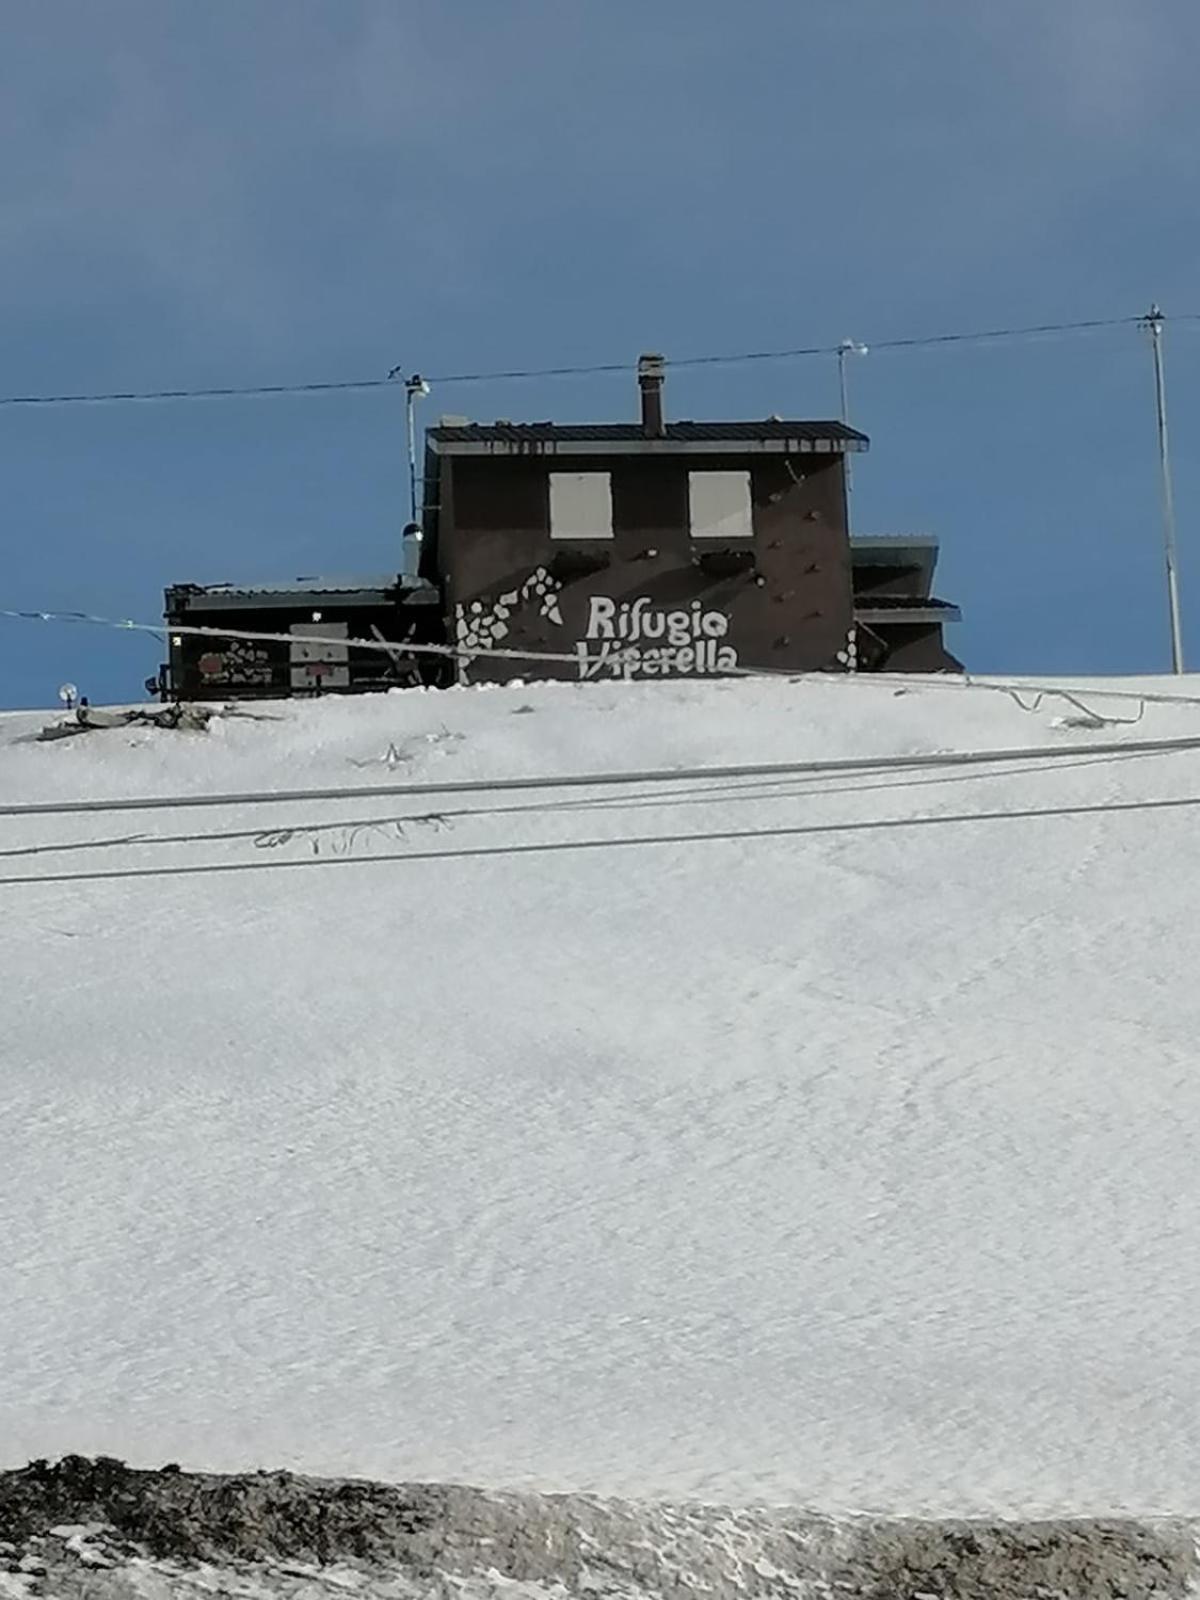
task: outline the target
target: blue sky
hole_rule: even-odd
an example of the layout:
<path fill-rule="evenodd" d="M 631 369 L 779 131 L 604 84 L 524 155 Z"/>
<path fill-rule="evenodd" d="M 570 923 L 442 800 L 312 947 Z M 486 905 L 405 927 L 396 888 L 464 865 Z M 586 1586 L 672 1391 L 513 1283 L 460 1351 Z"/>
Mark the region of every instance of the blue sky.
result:
<path fill-rule="evenodd" d="M 529 0 L 7 0 L 0 99 L 0 394 L 380 377 L 395 365 L 436 373 L 818 344 L 1142 312 L 1154 297 L 1171 313 L 1198 312 L 1200 105 L 1194 92 L 1200 6 L 1181 0 Z M 1134 329 L 982 347 L 870 355 L 853 364 L 852 417 L 873 439 L 855 477 L 854 518 L 860 532 L 935 531 L 944 543 L 939 589 L 964 607 L 951 642 L 973 669 L 1028 674 L 1161 670 L 1168 664 L 1149 349 Z M 320 398 L 0 410 L 1 606 L 156 618 L 165 583 L 385 570 L 394 565 L 407 500 L 401 395 L 380 391 Z M 154 640 L 91 630 L 0 622 L 0 705 L 46 705 L 67 677 L 97 700 L 134 697 L 160 657 Z M 827 359 L 669 374 L 667 407 L 674 416 L 832 415 L 837 407 L 836 369 Z M 1200 324 L 1168 329 L 1167 361 L 1188 645 L 1200 665 L 1200 474 L 1191 444 L 1200 428 Z M 632 416 L 633 380 L 621 377 L 437 388 L 426 412 L 562 420 Z"/>

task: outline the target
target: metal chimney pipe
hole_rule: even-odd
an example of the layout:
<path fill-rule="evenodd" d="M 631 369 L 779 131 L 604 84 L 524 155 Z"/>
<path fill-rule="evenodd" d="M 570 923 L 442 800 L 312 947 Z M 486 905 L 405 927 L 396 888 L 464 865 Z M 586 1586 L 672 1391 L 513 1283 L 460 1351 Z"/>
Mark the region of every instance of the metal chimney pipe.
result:
<path fill-rule="evenodd" d="M 639 357 L 637 371 L 641 400 L 641 420 L 644 433 L 651 437 L 662 437 L 665 432 L 663 401 L 663 391 L 665 375 L 665 358 L 660 354 L 644 354 Z"/>

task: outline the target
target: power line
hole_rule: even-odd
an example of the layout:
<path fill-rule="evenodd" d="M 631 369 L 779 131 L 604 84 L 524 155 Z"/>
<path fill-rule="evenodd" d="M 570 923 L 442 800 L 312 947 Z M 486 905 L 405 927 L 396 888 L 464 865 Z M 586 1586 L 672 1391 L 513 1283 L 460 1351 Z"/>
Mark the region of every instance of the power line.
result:
<path fill-rule="evenodd" d="M 255 642 L 314 645 L 329 649 L 332 641 L 354 649 L 380 652 L 392 658 L 407 655 L 422 655 L 461 660 L 469 664 L 477 659 L 491 658 L 521 662 L 554 663 L 579 667 L 578 653 L 478 645 L 469 646 L 353 636 L 335 642 L 326 636 L 310 635 L 297 631 L 289 633 L 243 630 L 205 625 L 149 623 L 130 619 L 109 618 L 87 613 L 0 609 L 0 619 L 100 626 L 118 631 L 150 634 L 162 643 L 168 635 Z M 742 678 L 762 675 L 760 669 L 734 666 L 723 670 L 725 676 Z"/>
<path fill-rule="evenodd" d="M 404 387 L 394 379 L 384 377 L 295 383 L 128 390 L 62 392 L 46 394 L 12 394 L 0 396 L 0 407 L 19 407 L 148 403 L 194 400 L 317 395 Z M 1021 325 L 869 341 L 871 351 L 904 351 L 1101 331 L 1141 325 L 1145 317 L 1127 316 Z M 633 373 L 635 363 L 623 361 L 539 367 L 456 372 L 427 377 L 428 384 L 443 387 Z M 766 363 L 838 355 L 838 343 L 737 352 L 696 354 L 666 361 L 667 368 L 690 369 Z M 1161 318 L 1165 324 L 1200 323 L 1199 311 Z"/>
<path fill-rule="evenodd" d="M 859 674 L 853 678 L 856 683 L 875 683 L 921 690 L 980 691 L 1006 694 L 1024 711 L 1036 712 L 1045 697 L 1060 697 L 1101 721 L 1107 720 L 1084 704 L 1084 697 L 1094 700 L 1134 701 L 1141 705 L 1184 706 L 1200 706 L 1200 696 L 1133 688 L 1109 687 L 1096 680 L 1080 685 L 1049 683 L 998 677 L 981 678 L 971 674 L 887 673 Z M 1019 698 L 1022 694 L 1032 697 L 1034 704 L 1025 706 Z"/>
<path fill-rule="evenodd" d="M 312 644 L 328 648 L 332 642 L 327 636 L 243 630 L 195 625 L 170 625 L 104 617 L 85 613 L 0 609 L 0 619 L 99 626 L 120 631 L 152 634 L 161 640 L 166 635 L 293 644 Z M 479 646 L 468 649 L 461 646 L 353 637 L 336 641 L 356 650 L 374 650 L 393 657 L 404 654 L 422 654 L 443 657 L 494 657 L 523 661 L 546 661 L 578 665 L 577 654 L 521 650 Z M 749 669 L 742 669 L 742 674 L 749 675 Z"/>
<path fill-rule="evenodd" d="M 853 682 L 900 688 L 985 691 L 1007 695 L 1023 712 L 1036 712 L 1047 697 L 1059 698 L 1077 710 L 1088 724 L 1134 726 L 1140 721 L 1147 705 L 1200 706 L 1200 697 L 1138 688 L 1115 688 L 1096 683 L 1080 686 L 1001 678 L 980 679 L 968 674 L 946 675 L 889 673 L 854 675 Z M 544 650 L 519 650 L 481 645 L 472 647 L 361 638 L 347 639 L 350 648 L 379 651 L 392 657 L 406 653 L 469 661 L 479 658 L 578 665 L 578 655 Z M 107 618 L 87 613 L 0 609 L 0 619 L 100 626 L 117 631 L 143 633 L 164 641 L 164 626 L 128 619 Z M 294 633 L 276 633 L 180 624 L 168 630 L 173 634 L 225 640 L 329 646 L 327 637 Z M 736 666 L 723 675 L 743 679 L 782 679 L 792 683 L 829 680 L 830 674 L 822 671 L 798 672 L 788 668 Z M 1101 714 L 1085 703 L 1084 698 L 1135 702 L 1138 709 L 1135 717 L 1117 718 Z M 1032 697 L 1032 704 L 1026 704 L 1022 696 Z"/>
<path fill-rule="evenodd" d="M 799 800 L 823 800 L 838 794 L 866 795 L 877 791 L 938 786 L 1049 772 L 1055 764 L 1032 762 L 1001 771 L 937 772 L 871 781 L 814 787 L 806 777 L 755 780 L 714 786 L 696 785 L 644 794 L 611 794 L 577 799 L 547 798 L 513 804 L 489 804 L 442 808 L 436 811 L 389 813 L 316 822 L 308 820 L 188 833 L 161 834 L 144 832 L 77 840 L 60 840 L 0 848 L 0 859 L 26 859 L 30 857 L 149 847 L 210 845 L 252 841 L 258 849 L 274 849 L 296 841 L 316 846 L 322 835 L 353 835 L 390 830 L 403 839 L 407 827 L 446 826 L 457 821 L 532 816 L 574 816 L 584 812 L 616 813 L 633 810 L 679 810 L 685 807 L 777 804 Z M 1061 765 L 1068 772 L 1124 758 L 1084 757 Z"/>
<path fill-rule="evenodd" d="M 462 847 L 371 855 L 311 856 L 295 860 L 229 862 L 120 868 L 0 877 L 0 887 L 6 887 L 273 871 L 287 871 L 338 866 L 360 866 L 425 861 L 479 859 L 628 848 L 726 842 L 745 843 L 792 838 L 1009 821 L 1075 818 L 1089 816 L 1190 808 L 1200 805 L 1200 796 L 1151 800 L 1107 801 L 1079 805 L 808 824 L 752 830 L 728 830 Z"/>
<path fill-rule="evenodd" d="M 335 641 L 324 635 L 308 635 L 299 631 L 284 633 L 202 625 L 152 623 L 129 619 L 110 618 L 82 612 L 0 609 L 0 619 L 63 624 L 84 624 L 125 632 L 148 634 L 163 642 L 170 636 L 321 646 L 327 649 L 334 642 L 356 650 L 376 651 L 393 658 L 406 655 L 422 655 L 461 660 L 467 663 L 486 658 L 579 666 L 579 653 L 479 645 L 470 646 L 354 636 Z M 761 676 L 772 670 L 734 666 L 724 669 L 723 676 L 744 678 Z"/>
<path fill-rule="evenodd" d="M 932 770 L 1036 760 L 1076 759 L 1087 756 L 1131 756 L 1200 750 L 1200 736 L 1135 742 L 1127 740 L 991 750 L 867 757 L 548 776 L 533 776 L 285 790 L 0 804 L 0 817 L 21 817 L 269 805 L 292 802 L 341 801 L 383 797 L 406 798 L 436 795 L 629 786 L 683 781 L 708 782 L 744 778 L 776 778 L 903 770 Z"/>
<path fill-rule="evenodd" d="M 1084 713 L 1090 714 L 1081 697 L 1133 701 L 1139 704 L 1200 705 L 1200 696 L 1106 687 L 1092 683 L 1083 687 L 999 678 L 981 679 L 966 673 L 951 675 L 887 673 L 854 675 L 854 681 L 927 689 L 978 690 L 1007 694 L 1023 710 L 1037 710 L 1042 699 L 1050 695 L 1064 699 Z M 192 625 L 171 626 L 128 619 L 109 618 L 82 612 L 0 609 L 0 619 L 65 624 L 82 624 L 150 635 L 162 641 L 167 634 L 229 640 L 330 646 L 328 637 Z M 353 637 L 344 641 L 355 650 L 375 650 L 390 655 L 421 654 L 460 659 L 491 658 L 578 665 L 578 654 L 537 650 L 517 650 L 498 647 L 449 645 Z M 786 668 L 738 666 L 727 670 L 724 676 L 747 678 L 776 678 L 796 682 L 818 679 L 827 682 L 831 675 L 824 671 L 801 672 Z M 1022 694 L 1034 697 L 1034 706 L 1024 706 L 1017 697 Z"/>
<path fill-rule="evenodd" d="M 126 391 L 71 392 L 48 394 L 21 394 L 0 396 L 0 405 L 12 407 L 49 406 L 130 402 L 163 402 L 179 400 L 267 397 L 355 391 L 394 387 L 386 378 L 285 384 L 232 386 Z"/>

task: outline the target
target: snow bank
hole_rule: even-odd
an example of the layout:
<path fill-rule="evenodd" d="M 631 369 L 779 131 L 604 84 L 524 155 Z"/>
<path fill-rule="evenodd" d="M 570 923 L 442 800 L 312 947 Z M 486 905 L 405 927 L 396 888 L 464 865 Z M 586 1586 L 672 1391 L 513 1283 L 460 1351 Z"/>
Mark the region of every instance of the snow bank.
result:
<path fill-rule="evenodd" d="M 1096 757 L 1088 742 L 1196 737 L 1200 705 L 1148 704 L 1136 725 L 1099 732 L 1061 701 L 1030 710 L 986 689 L 857 681 L 519 687 L 263 708 L 273 720 L 217 720 L 206 735 L 119 729 L 38 745 L 39 717 L 0 721 L 0 803 L 477 779 L 475 794 L 137 814 L 1 818 L 0 1200 L 6 1268 L 0 1310 L 0 1466 L 75 1451 L 220 1473 L 280 1467 L 307 1474 L 747 1507 L 764 1502 L 903 1517 L 1191 1515 L 1198 1477 L 1200 1125 L 1196 752 Z M 1052 752 L 1003 767 L 720 781 L 699 766 L 1031 746 Z M 498 777 L 674 766 L 678 782 L 618 790 L 490 794 Z M 1137 702 L 1094 700 L 1113 717 L 1137 716 Z"/>

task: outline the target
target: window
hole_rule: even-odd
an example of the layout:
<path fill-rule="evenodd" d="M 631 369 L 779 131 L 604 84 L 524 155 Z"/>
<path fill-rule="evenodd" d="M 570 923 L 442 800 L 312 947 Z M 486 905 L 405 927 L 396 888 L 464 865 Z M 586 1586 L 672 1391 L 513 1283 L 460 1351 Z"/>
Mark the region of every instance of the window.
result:
<path fill-rule="evenodd" d="M 577 540 L 613 539 L 613 530 L 611 483 L 610 474 L 606 472 L 551 472 L 549 477 L 550 533 L 552 539 Z"/>
<path fill-rule="evenodd" d="M 689 473 L 690 531 L 693 539 L 729 540 L 754 537 L 749 471 L 702 471 Z"/>
<path fill-rule="evenodd" d="M 348 634 L 348 623 L 313 622 L 292 624 L 289 632 L 303 636 L 290 644 L 291 687 L 296 688 L 348 688 L 350 684 Z"/>

